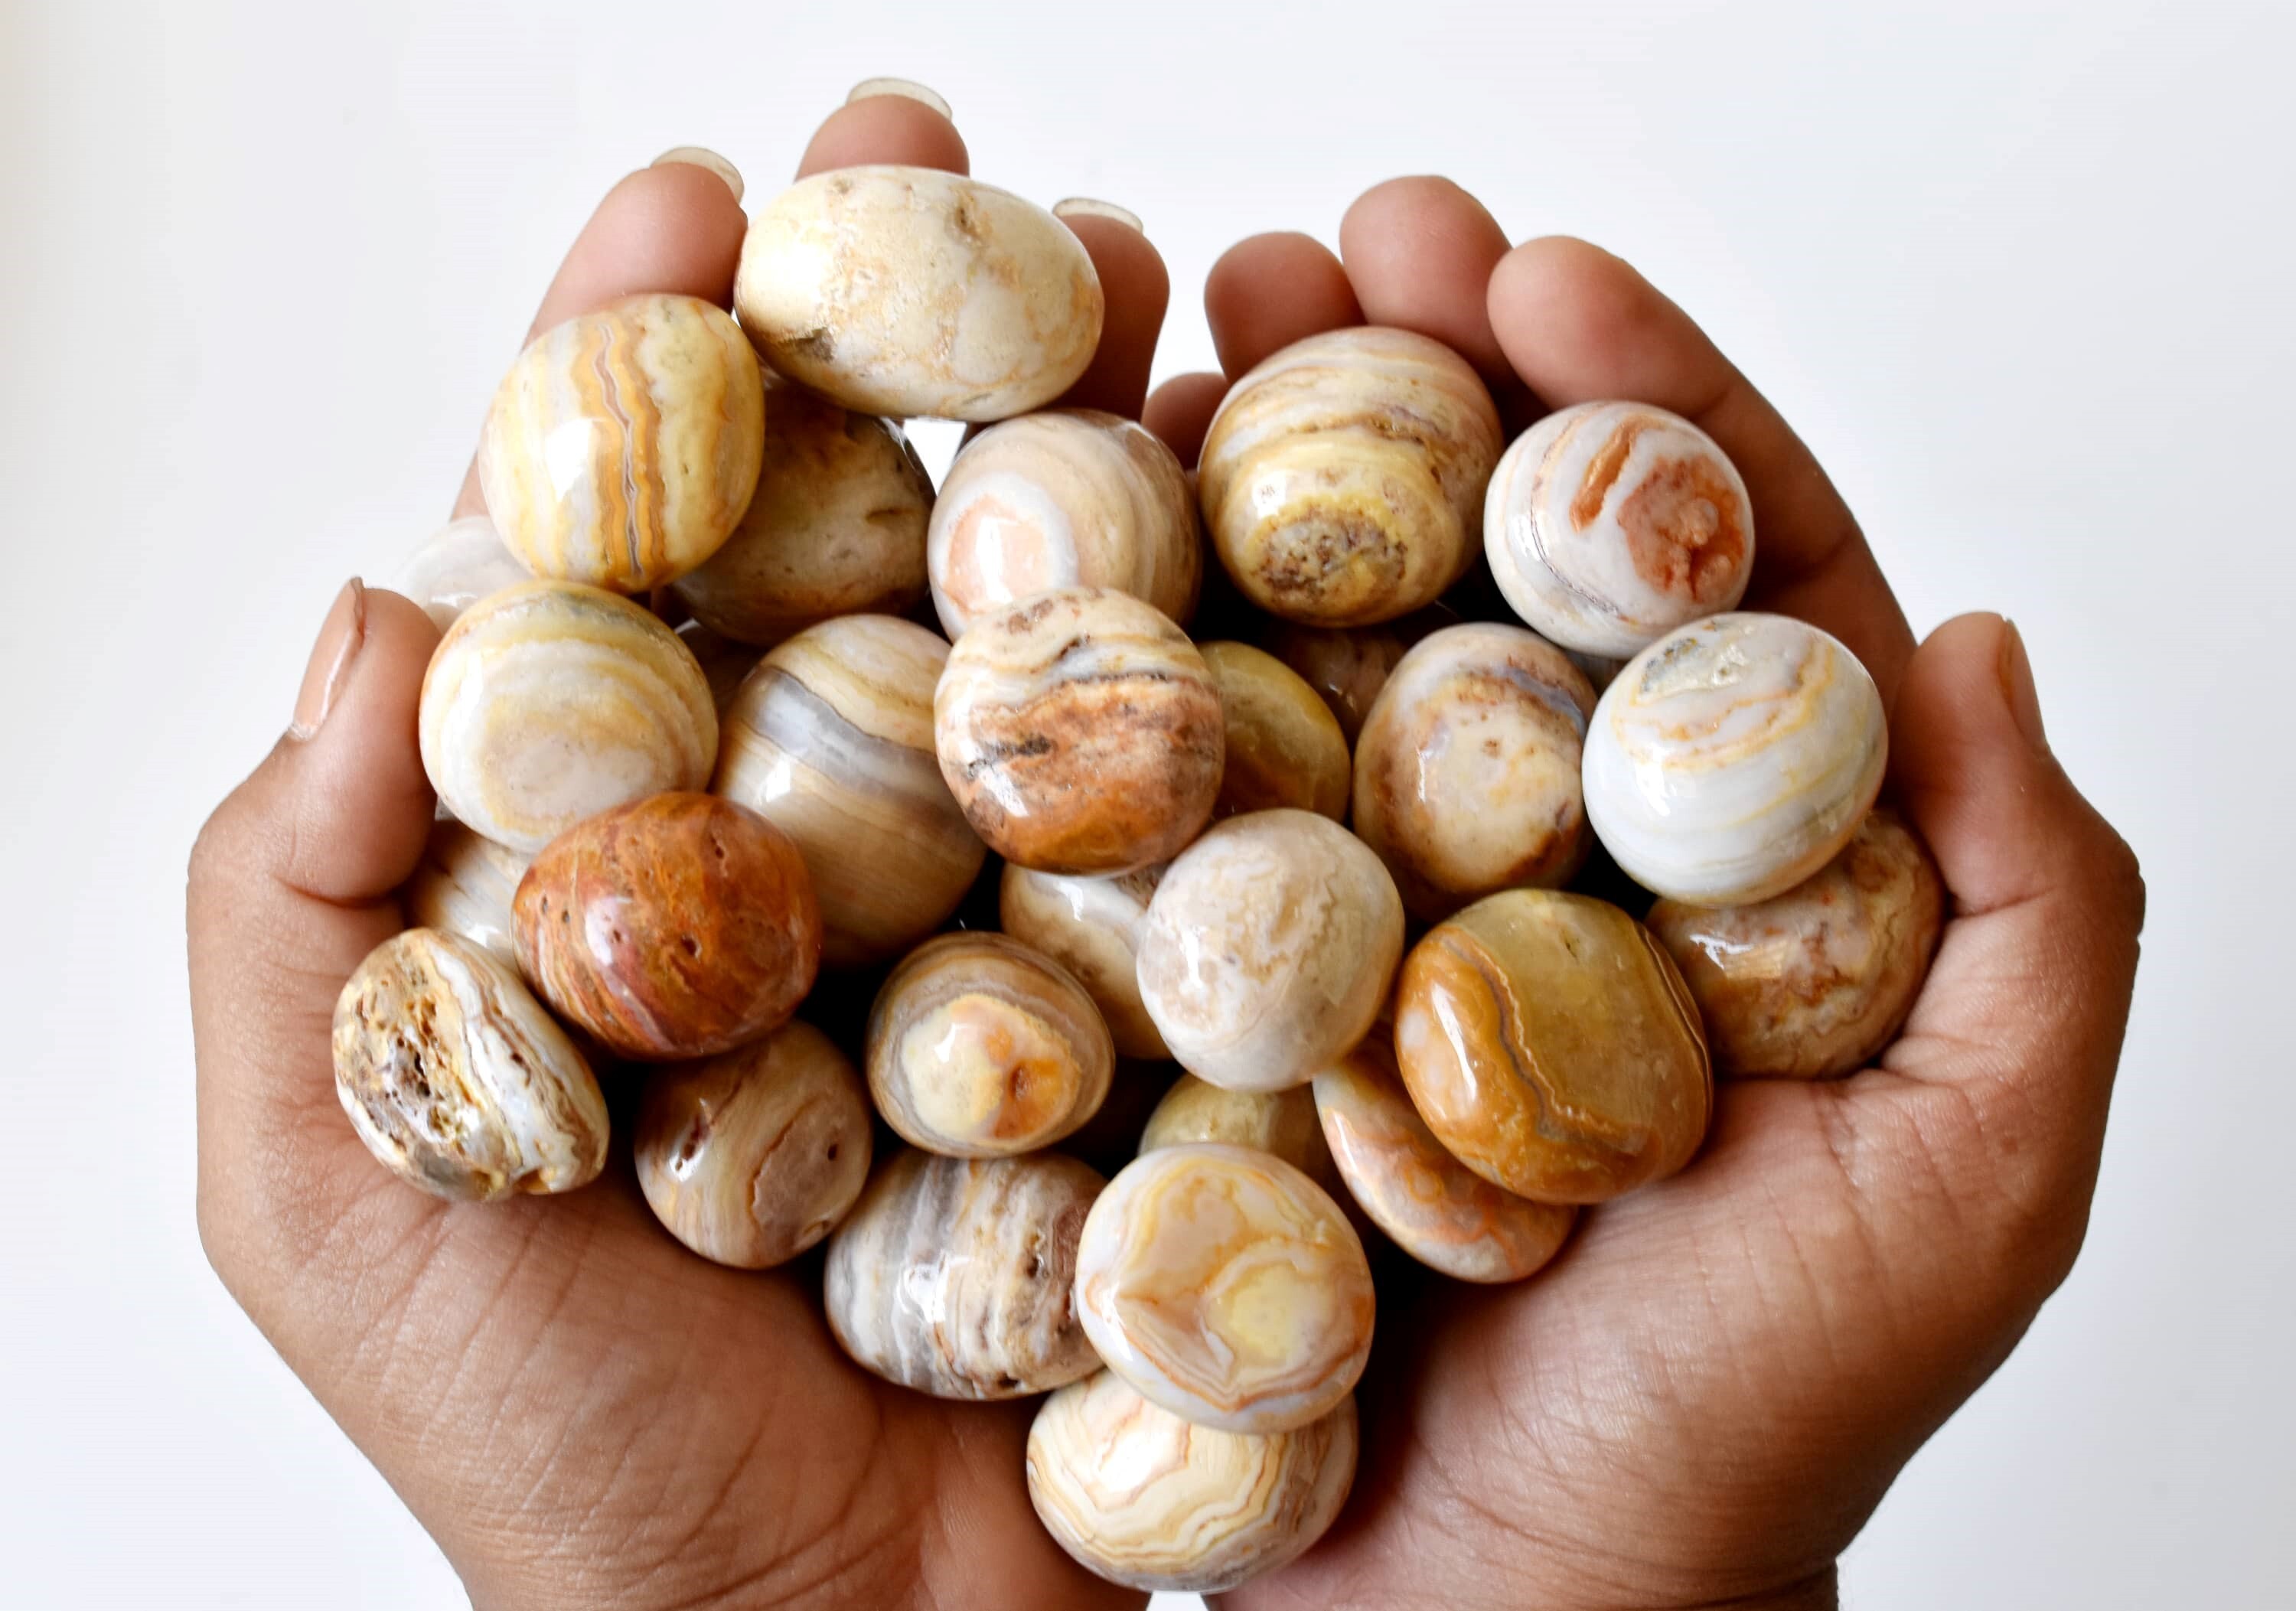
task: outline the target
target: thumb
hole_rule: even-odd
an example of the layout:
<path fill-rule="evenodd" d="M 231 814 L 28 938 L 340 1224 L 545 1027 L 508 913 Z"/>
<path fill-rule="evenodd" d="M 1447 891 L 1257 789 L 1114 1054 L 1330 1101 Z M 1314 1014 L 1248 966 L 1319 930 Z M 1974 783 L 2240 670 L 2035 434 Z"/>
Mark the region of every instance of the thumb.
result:
<path fill-rule="evenodd" d="M 191 859 L 188 894 L 189 961 L 198 1085 L 201 1232 L 221 1276 L 269 1328 L 252 1272 L 279 1267 L 279 1255 L 313 1247 L 340 1212 L 329 1191 L 356 1191 L 368 1173 L 341 1166 L 358 1145 L 334 1097 L 330 1043 L 333 1003 L 346 978 L 371 949 L 402 926 L 393 892 L 418 862 L 433 818 L 433 798 L 418 756 L 417 712 L 422 676 L 439 634 L 422 611 L 406 599 L 350 581 L 333 603 L 316 640 L 291 726 L 266 760 L 219 807 L 202 830 Z"/>
<path fill-rule="evenodd" d="M 2134 853 L 2076 788 L 2049 749 L 2030 662 L 2015 627 L 1997 615 L 1973 613 L 1943 624 L 1918 649 L 1906 672 L 1891 720 L 1892 783 L 1906 815 L 1931 845 L 1951 899 L 1951 917 L 1936 962 L 1902 1036 L 1882 1060 L 1887 1072 L 1955 1095 L 1950 1108 L 1970 1122 L 1957 1130 L 1985 1165 L 2013 1234 L 2060 1279 L 2081 1239 L 2133 986 L 2145 895 Z"/>

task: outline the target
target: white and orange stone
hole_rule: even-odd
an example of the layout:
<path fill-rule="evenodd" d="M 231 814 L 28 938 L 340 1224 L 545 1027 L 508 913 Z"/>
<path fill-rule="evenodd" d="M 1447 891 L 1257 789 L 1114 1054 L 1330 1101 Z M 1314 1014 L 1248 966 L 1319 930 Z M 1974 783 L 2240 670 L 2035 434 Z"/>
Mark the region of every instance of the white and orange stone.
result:
<path fill-rule="evenodd" d="M 1002 934 L 964 932 L 939 936 L 913 951 L 887 978 L 869 1015 L 865 1056 L 870 1089 L 888 1123 L 906 1140 L 928 1151 L 970 1157 L 1013 1155 L 1054 1145 L 1091 1119 L 1107 1096 L 1114 1068 L 1114 1048 L 1101 1015 L 1078 982 L 1051 959 Z"/>
<path fill-rule="evenodd" d="M 1077 1255 L 1076 1306 L 1090 1342 L 1109 1368 L 1144 1396 L 1189 1422 L 1231 1432 L 1276 1433 L 1304 1426 L 1332 1412 L 1351 1393 L 1367 1361 L 1375 1313 L 1372 1278 L 1361 1242 L 1337 1204 L 1304 1173 L 1268 1154 L 1214 1143 L 1193 1143 L 1150 1151 L 1118 1174 L 1087 1215 Z"/>
<path fill-rule="evenodd" d="M 1259 1434 L 1226 1432 L 1192 1424 L 1142 1397 L 1114 1373 L 1103 1371 L 1054 1393 L 1037 1412 L 1028 1440 L 1027 1468 L 1031 1500 L 1048 1532 L 1073 1558 L 1103 1579 L 1141 1590 L 1191 1593 L 1220 1593 L 1284 1566 L 1311 1548 L 1331 1526 L 1352 1485 L 1358 1450 L 1358 1418 L 1351 1397 L 1318 1420 L 1292 1431 Z"/>
<path fill-rule="evenodd" d="M 951 639 L 960 637 L 977 615 L 1032 594 L 1057 588 L 1103 587 L 1138 597 L 1184 626 L 1193 612 L 1201 579 L 1201 542 L 1193 498 L 1182 466 L 1168 447 L 1135 422 L 1099 411 L 1063 409 L 1032 414 L 993 426 L 969 441 L 952 464 L 933 507 L 926 552 L 935 609 Z"/>
<path fill-rule="evenodd" d="M 1688 421 L 1650 405 L 1590 401 L 1548 415 L 1509 448 L 1490 480 L 1484 519 L 1485 542 L 1494 577 L 1513 610 L 1530 626 L 1566 649 L 1612 658 L 1628 656 L 1679 625 L 1735 607 L 1745 592 L 1754 559 L 1754 521 L 1748 493 L 1736 469 L 1712 440 Z"/>

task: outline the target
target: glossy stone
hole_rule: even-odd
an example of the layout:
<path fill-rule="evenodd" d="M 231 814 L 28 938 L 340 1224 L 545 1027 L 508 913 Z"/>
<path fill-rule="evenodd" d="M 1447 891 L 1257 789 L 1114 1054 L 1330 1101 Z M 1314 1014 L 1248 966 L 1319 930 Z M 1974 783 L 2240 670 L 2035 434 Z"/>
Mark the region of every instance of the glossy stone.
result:
<path fill-rule="evenodd" d="M 735 530 L 710 558 L 673 583 L 674 591 L 699 621 L 729 638 L 769 647 L 806 628 L 832 617 L 863 613 L 904 615 L 926 595 L 925 536 L 934 493 L 927 471 L 898 424 L 871 415 L 853 412 L 773 376 L 767 391 L 770 420 L 756 493 Z"/>
<path fill-rule="evenodd" d="M 481 437 L 478 468 L 488 511 L 507 547 L 537 574 L 629 593 L 643 592 L 700 565 L 732 534 L 757 486 L 764 441 L 765 402 L 758 366 L 734 320 L 713 303 L 689 295 L 635 295 L 553 327 L 523 351 L 497 390 Z"/>
<path fill-rule="evenodd" d="M 683 1245 L 706 1258 L 737 1268 L 763 1269 L 788 1262 L 822 1240 L 851 1210 L 867 1178 L 872 1142 L 870 1106 L 860 1075 L 824 1034 L 801 1021 L 792 1021 L 757 1041 L 709 1059 L 662 1068 L 648 1080 L 637 1114 L 634 1151 L 638 1183 L 658 1219 Z"/>
<path fill-rule="evenodd" d="M 1301 1427 L 1332 1411 L 1351 1392 L 1367 1362 L 1375 1309 L 1372 1279 L 1361 1243 L 1336 1203 L 1301 1171 L 1266 1153 L 1212 1143 L 1193 1143 L 1150 1151 L 1116 1175 L 1086 1220 L 1076 1258 L 1076 1305 L 1090 1343 L 1108 1367 L 1144 1395 L 1192 1423 L 1232 1432 L 1270 1433 Z"/>
<path fill-rule="evenodd" d="M 934 697 L 935 731 L 941 773 L 978 834 L 1007 859 L 1041 871 L 1117 875 L 1171 859 L 1208 821 L 1220 785 L 1226 736 L 1218 693 L 1201 655 L 1167 616 L 1127 595 L 1105 589 L 1071 589 L 1040 594 L 980 618 L 954 648 Z"/>
<path fill-rule="evenodd" d="M 909 1143 L 929 1151 L 965 1157 L 1010 1156 L 1054 1145 L 1088 1121 L 1109 1092 L 1115 1052 L 1104 1023 L 1082 987 L 1058 965 L 1015 940 L 992 933 L 941 935 L 920 947 L 890 974 L 869 1015 L 865 1061 L 870 1090 L 887 1122 Z"/>
<path fill-rule="evenodd" d="M 933 752 L 932 701 L 949 649 L 928 629 L 889 616 L 839 616 L 802 631 L 769 653 L 728 706 L 713 790 L 756 810 L 789 834 L 804 855 L 823 913 L 827 966 L 846 969 L 895 956 L 939 927 L 963 900 L 987 854 L 944 781 Z"/>
<path fill-rule="evenodd" d="M 1352 629 L 1314 627 L 1279 621 L 1273 621 L 1262 637 L 1262 646 L 1308 683 L 1334 716 L 1349 745 L 1353 746 L 1375 698 L 1410 646 L 1398 623 Z"/>
<path fill-rule="evenodd" d="M 1405 915 L 1392 880 L 1376 857 L 1347 830 L 1311 812 L 1279 810 L 1234 818 L 1215 826 L 1168 868 L 1150 905 L 1139 949 L 1138 979 L 1144 1005 L 1177 1061 L 1201 1079 L 1232 1089 L 1266 1092 L 1300 1085 L 1362 1038 L 1381 1011 L 1401 951 Z"/>
<path fill-rule="evenodd" d="M 1368 325 L 1327 332 L 1285 347 L 1235 382 L 1212 421 L 1199 459 L 1200 495 L 1207 525 L 1228 575 L 1253 603 L 1279 616 L 1313 625 L 1360 626 L 1394 619 L 1434 601 L 1469 569 L 1481 543 L 1484 490 L 1503 444 L 1496 407 L 1474 370 L 1447 347 L 1414 333 Z"/>
<path fill-rule="evenodd" d="M 742 326 L 774 368 L 851 408 L 897 417 L 931 415 L 973 421 L 999 420 L 1049 403 L 1085 372 L 1097 347 L 1105 306 L 1093 261 L 1067 226 L 1032 202 L 960 175 L 912 167 L 865 166 L 830 170 L 800 181 L 756 213 L 742 245 L 734 300 Z"/>
<path fill-rule="evenodd" d="M 1220 1593 L 1287 1564 L 1311 1548 L 1334 1521 L 1352 1484 L 1358 1449 L 1357 1417 L 1352 1397 L 1316 1422 L 1290 1432 L 1252 1435 L 1197 1426 L 1148 1401 L 1111 1372 L 1102 1371 L 1053 1395 L 1037 1412 L 1028 1440 L 1027 1467 L 1031 1500 L 1048 1532 L 1073 1558 L 1103 1579 L 1141 1590 L 1193 1593 Z"/>
<path fill-rule="evenodd" d="M 1142 1155 L 1164 1147 L 1199 1142 L 1214 1142 L 1269 1153 L 1304 1172 L 1345 1208 L 1344 1188 L 1322 1130 L 1314 1097 L 1308 1086 L 1266 1092 L 1228 1090 L 1183 1073 L 1149 1116 L 1139 1138 L 1137 1152 Z"/>
<path fill-rule="evenodd" d="M 1752 905 L 1712 908 L 1661 900 L 1649 912 L 1646 923 L 1677 963 L 1702 1018 L 1719 1073 L 1746 1078 L 1828 1079 L 1865 1067 L 1893 1038 L 1918 995 L 1939 942 L 1945 911 L 1942 883 L 1924 845 L 1891 811 L 1879 808 L 1868 815 L 1848 844 L 1823 870 L 1784 893 Z"/>
<path fill-rule="evenodd" d="M 1389 867 L 1409 911 L 1424 921 L 1438 921 L 1473 900 L 1504 888 L 1561 886 L 1582 866 L 1591 842 L 1581 796 L 1581 746 L 1596 696 L 1584 676 L 1554 645 L 1522 628 L 1472 622 L 1437 631 L 1411 649 L 1388 680 L 1357 737 L 1353 778 L 1353 828 Z"/>
<path fill-rule="evenodd" d="M 1646 404 L 1595 401 L 1562 409 L 1539 421 L 1504 454 L 1488 488 L 1484 530 L 1492 574 L 1511 606 L 1529 626 L 1563 647 L 1604 656 L 1628 656 L 1678 626 L 1736 606 L 1747 586 L 1755 556 L 1751 505 L 1739 473 L 1716 444 L 1689 421 Z"/>
<path fill-rule="evenodd" d="M 504 545 L 489 518 L 482 514 L 453 521 L 431 535 L 408 555 L 387 586 L 422 606 L 442 632 L 480 597 L 532 579 L 532 573 Z"/>
<path fill-rule="evenodd" d="M 1169 1053 L 1140 999 L 1136 965 L 1139 936 L 1150 900 L 1165 869 L 1160 865 L 1105 878 L 1043 873 L 1007 862 L 1000 876 L 1000 925 L 1004 933 L 1051 958 L 1074 977 L 1101 1011 L 1120 1056 L 1141 1059 L 1168 1059 Z"/>
<path fill-rule="evenodd" d="M 400 1178 L 440 1197 L 472 1201 L 575 1189 L 596 1177 L 606 1159 L 609 1118 L 597 1082 L 579 1052 L 507 966 L 478 943 L 456 935 L 420 928 L 404 931 L 372 951 L 344 985 L 334 1008 L 332 1040 L 337 1096 L 373 1155 Z"/>
<path fill-rule="evenodd" d="M 1137 423 L 1094 410 L 1064 409 L 1029 415 L 990 427 L 967 443 L 949 468 L 933 509 L 927 552 L 933 601 L 945 631 L 955 640 L 978 616 L 1041 591 L 1074 587 L 1106 588 L 1130 594 L 1181 624 L 1191 619 L 1201 581 L 1202 546 L 1192 488 L 1172 451 Z"/>
<path fill-rule="evenodd" d="M 1283 807 L 1311 810 L 1338 822 L 1346 816 L 1350 775 L 1348 743 L 1338 722 L 1313 687 L 1275 657 L 1247 645 L 1222 641 L 1200 645 L 1218 689 L 1225 718 L 1226 750 L 1222 785 L 1214 814 L 1218 817 Z"/>
<path fill-rule="evenodd" d="M 1884 709 L 1874 681 L 1849 649 L 1820 629 L 1783 616 L 1743 612 L 1713 617 L 1677 630 L 1642 651 L 1602 695 L 1589 732 L 1582 772 L 1587 810 L 1594 829 L 1623 870 L 1658 895 L 1702 905 L 1746 905 L 1781 893 L 1816 873 L 1842 848 L 1875 798 L 1887 766 L 1888 737 Z"/>
<path fill-rule="evenodd" d="M 718 725 L 707 680 L 693 655 L 668 628 L 640 606 L 609 593 L 563 582 L 531 581 L 489 596 L 460 617 L 435 651 L 422 687 L 419 724 L 421 752 L 430 781 L 453 815 L 491 840 L 531 854 L 574 823 L 619 804 L 665 790 L 700 788 L 707 783 L 718 747 Z"/>
<path fill-rule="evenodd" d="M 1463 1165 L 1444 1148 L 1415 1110 L 1398 1072 L 1391 1041 L 1374 1033 L 1342 1059 L 1317 1073 L 1312 1088 L 1322 1133 L 1345 1189 L 1380 1229 L 1413 1257 L 1446 1275 L 1477 1283 L 1513 1282 L 1535 1274 L 1559 1251 L 1578 1215 L 1575 1206 L 1537 1203 L 1505 1191 Z"/>
<path fill-rule="evenodd" d="M 1478 1175 L 1515 1195 L 1557 1204 L 1597 1203 L 1682 1169 L 1702 1143 L 1712 1108 L 1712 1075 L 1696 1012 L 1676 966 L 1646 930 L 1619 908 L 1581 895 L 1520 889 L 1488 897 L 1431 930 L 1405 959 L 1397 995 L 1395 1044 L 1399 1069 L 1414 1105 L 1442 1147 Z"/>
<path fill-rule="evenodd" d="M 1098 1365 L 1073 1309 L 1071 1293 L 1078 1236 L 1103 1179 L 1086 1165 L 1055 1152 L 992 1160 L 956 1159 L 905 1148 L 879 1163 L 854 1211 L 830 1238 L 824 1292 L 827 1319 L 840 1346 L 862 1366 L 884 1378 L 936 1397 L 968 1400 L 1007 1399 L 1058 1388 L 1091 1373 Z"/>
<path fill-rule="evenodd" d="M 819 913 L 802 859 L 791 840 L 756 813 L 714 795 L 684 793 L 654 795 L 586 820 L 551 842 L 535 859 L 519 886 L 513 905 L 521 967 L 554 1008 L 618 1054 L 644 1060 L 675 1060 L 726 1051 L 784 1023 L 813 985 L 823 941 Z"/>

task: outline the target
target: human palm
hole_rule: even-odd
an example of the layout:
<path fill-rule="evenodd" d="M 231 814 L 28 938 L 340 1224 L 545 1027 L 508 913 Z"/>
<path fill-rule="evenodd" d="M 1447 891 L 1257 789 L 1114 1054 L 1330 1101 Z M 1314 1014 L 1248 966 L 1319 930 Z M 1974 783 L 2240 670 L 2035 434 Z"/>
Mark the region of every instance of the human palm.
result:
<path fill-rule="evenodd" d="M 1992 617 L 1950 622 L 1918 651 L 1849 517 L 1800 443 L 1685 317 L 1619 261 L 1572 241 L 1510 246 L 1476 202 L 1441 180 L 1399 180 L 1370 191 L 1347 216 L 1341 259 L 1298 235 L 1257 236 L 1222 259 L 1205 298 L 1226 376 L 1183 376 L 1144 400 L 1144 420 L 1192 456 L 1225 382 L 1290 340 L 1365 317 L 1437 335 L 1478 365 L 1517 427 L 1544 406 L 1617 395 L 1696 418 L 1740 464 L 1753 497 L 1761 549 L 1751 605 L 1803 615 L 1850 643 L 1892 699 L 1896 798 L 1936 851 L 1955 904 L 1942 951 L 1906 1032 L 1874 1068 L 1837 1083 L 1726 1085 L 1706 1150 L 1685 1174 L 1595 1211 L 1550 1270 L 1520 1287 L 1464 1288 L 1398 1267 L 1382 1274 L 1388 1321 L 1365 1392 L 1366 1447 L 1356 1495 L 1331 1537 L 1297 1565 L 1229 1597 L 1241 1607 L 1669 1606 L 1830 1598 L 1833 1562 L 1911 1451 L 2002 1358 L 2079 1246 L 2133 971 L 2142 897 L 2132 859 L 2048 758 L 2020 644 Z M 426 1200 L 374 1168 L 339 1113 L 328 1075 L 328 1015 L 342 978 L 402 920 L 390 894 L 418 859 L 432 807 L 414 742 L 414 704 L 436 631 L 406 600 L 353 588 L 340 603 L 286 740 L 212 819 L 193 863 L 192 968 L 201 1080 L 201 1228 L 219 1271 L 253 1317 L 438 1539 L 480 1605 L 1082 1607 L 1138 1601 L 1075 1568 L 1035 1524 L 1021 1477 L 1027 1406 L 945 1404 L 884 1385 L 846 1362 L 820 1318 L 813 1265 L 761 1276 L 709 1266 L 660 1233 L 625 1166 L 575 1196 L 467 1209 Z M 603 203 L 545 300 L 540 325 L 637 289 L 728 298 L 743 221 L 731 191 L 706 169 L 673 164 L 631 176 Z M 1075 217 L 1109 296 L 1102 352 L 1070 399 L 1140 415 L 1167 285 L 1153 249 L 1120 221 Z M 964 144 L 935 109 L 883 97 L 843 108 L 816 136 L 805 170 L 873 160 L 964 167 Z"/>

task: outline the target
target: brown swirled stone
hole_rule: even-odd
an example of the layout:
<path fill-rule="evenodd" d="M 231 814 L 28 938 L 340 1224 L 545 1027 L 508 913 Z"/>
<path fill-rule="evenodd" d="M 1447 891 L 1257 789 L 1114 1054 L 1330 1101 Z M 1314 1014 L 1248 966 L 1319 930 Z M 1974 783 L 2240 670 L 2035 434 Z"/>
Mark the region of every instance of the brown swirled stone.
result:
<path fill-rule="evenodd" d="M 1548 1203 L 1595 1203 L 1680 1170 L 1702 1143 L 1713 1105 L 1710 1065 L 1696 1010 L 1675 966 L 1650 933 L 1619 908 L 1581 895 L 1517 889 L 1487 898 L 1431 930 L 1405 959 L 1397 994 L 1396 1045 L 1400 1071 L 1421 1115 L 1445 1148 L 1484 1179 L 1516 1195 Z"/>
<path fill-rule="evenodd" d="M 1746 907 L 1703 908 L 1661 899 L 1650 910 L 1647 924 L 1675 958 L 1701 1011 L 1720 1073 L 1747 1078 L 1827 1079 L 1863 1068 L 1893 1037 L 1920 991 L 1939 938 L 1944 914 L 1942 882 L 1924 846 L 1895 814 L 1884 809 L 1872 811 L 1846 847 L 1817 874 L 1783 894 Z"/>
<path fill-rule="evenodd" d="M 1105 1183 L 1088 1165 L 1053 1152 L 989 1160 L 958 1159 L 905 1148 L 879 1163 L 853 1212 L 830 1238 L 824 1304 L 833 1336 L 857 1363 L 889 1380 L 939 1398 L 977 1400 L 1011 1398 L 1056 1388 L 1089 1374 L 1098 1365 L 1073 1304 L 1076 1252 L 1086 1213 Z"/>
<path fill-rule="evenodd" d="M 687 1247 L 719 1263 L 752 1270 L 781 1264 L 812 1247 L 849 1212 L 866 1180 L 871 1152 L 871 1114 L 866 1090 L 857 1070 L 820 1031 L 794 1020 L 766 1037 L 719 1056 L 660 1069 L 649 1080 L 640 1106 L 634 1149 L 639 1183 L 658 1220 Z"/>
<path fill-rule="evenodd" d="M 1221 781 L 1226 737 L 1218 691 L 1201 655 L 1176 625 L 1152 606 L 1111 589 L 1081 588 L 1046 592 L 981 615 L 954 647 L 935 694 L 935 736 L 941 772 L 974 830 L 990 848 L 1021 866 L 1060 874 L 1119 874 L 1168 859 L 1196 836 L 1210 816 Z"/>
<path fill-rule="evenodd" d="M 1534 633 L 1512 625 L 1476 622 L 1455 626 L 1430 635 L 1402 658 L 1374 703 L 1357 740 L 1353 773 L 1353 827 L 1389 867 L 1406 907 L 1423 921 L 1438 921 L 1468 902 L 1506 887 L 1560 887 L 1582 866 L 1592 840 L 1583 805 L 1580 775 L 1584 735 L 1596 700 L 1588 680 L 1558 650 Z"/>
<path fill-rule="evenodd" d="M 513 903 L 521 966 L 554 1007 L 617 1053 L 640 1059 L 671 1060 L 726 1051 L 785 1023 L 811 987 L 820 965 L 822 921 L 802 858 L 789 837 L 745 807 L 707 793 L 657 794 L 581 822 L 546 845 L 526 872 Z"/>

